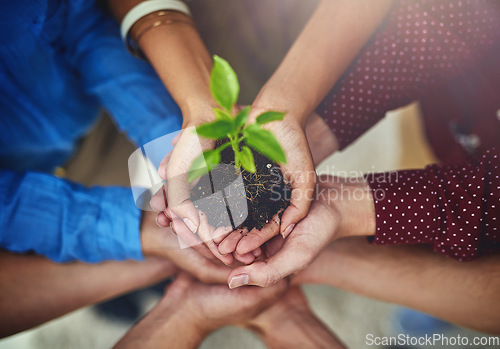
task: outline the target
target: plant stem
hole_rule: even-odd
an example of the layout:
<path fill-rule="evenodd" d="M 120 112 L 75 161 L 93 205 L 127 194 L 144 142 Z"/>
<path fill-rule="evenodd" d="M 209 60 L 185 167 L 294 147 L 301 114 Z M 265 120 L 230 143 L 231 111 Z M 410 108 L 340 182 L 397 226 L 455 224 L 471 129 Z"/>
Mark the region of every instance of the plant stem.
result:
<path fill-rule="evenodd" d="M 220 152 L 221 151 L 228 147 L 228 146 L 232 144 L 230 142 L 226 142 L 226 143 L 222 145 L 217 148 Z"/>
<path fill-rule="evenodd" d="M 229 139 L 234 153 L 235 159 L 235 168 L 241 168 L 241 165 L 238 154 L 239 154 L 239 142 L 236 138 L 236 137 L 229 136 Z"/>

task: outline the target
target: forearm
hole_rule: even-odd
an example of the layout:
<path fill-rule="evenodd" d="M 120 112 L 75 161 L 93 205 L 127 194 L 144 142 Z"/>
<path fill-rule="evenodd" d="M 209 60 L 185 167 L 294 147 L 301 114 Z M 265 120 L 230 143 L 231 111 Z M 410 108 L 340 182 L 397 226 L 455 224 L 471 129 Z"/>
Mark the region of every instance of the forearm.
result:
<path fill-rule="evenodd" d="M 2 287 L 0 301 L 1 314 L 0 337 L 7 336 L 33 327 L 82 307 L 93 304 L 129 291 L 155 283 L 171 275 L 175 270 L 172 264 L 165 260 L 153 259 L 142 262 L 107 262 L 100 264 L 86 264 L 82 263 L 58 264 L 41 257 L 32 255 L 17 255 L 5 252 L 0 252 L 0 283 Z"/>
<path fill-rule="evenodd" d="M 261 335 L 262 339 L 268 348 L 272 349 L 289 348 L 326 348 L 344 348 L 340 341 L 333 335 L 319 319 L 314 316 L 312 312 L 305 312 L 298 314 L 293 314 L 277 323 L 266 332 Z M 294 334 L 289 337 L 283 336 L 284 333 Z"/>
<path fill-rule="evenodd" d="M 298 287 L 290 288 L 279 300 L 277 300 L 256 317 L 247 323 L 246 327 L 260 335 L 268 348 L 286 348 L 291 347 L 296 348 L 342 348 L 344 347 L 331 331 L 317 318 L 311 310 L 305 297 Z"/>
<path fill-rule="evenodd" d="M 369 297 L 418 309 L 457 324 L 486 332 L 499 333 L 500 323 L 500 306 L 497 301 L 500 290 L 500 255 L 485 256 L 473 262 L 459 262 L 438 254 L 429 249 L 416 246 L 372 246 L 363 238 L 356 239 L 343 239 L 335 242 L 319 256 L 317 260 L 293 281 L 297 283 L 316 283 L 327 284 Z"/>
<path fill-rule="evenodd" d="M 366 179 L 373 193 L 374 215 L 376 219 L 376 227 L 373 243 L 382 245 L 405 244 L 430 244 L 436 252 L 441 253 L 461 261 L 473 260 L 489 252 L 497 252 L 500 247 L 500 221 L 496 219 L 500 214 L 500 189 L 500 152 L 494 149 L 489 149 L 476 161 L 440 167 L 436 165 L 430 165 L 421 170 L 406 170 L 366 175 Z"/>
<path fill-rule="evenodd" d="M 304 125 L 308 117 L 330 90 L 382 22 L 391 7 L 393 0 L 372 1 L 360 0 L 352 0 L 339 1 L 323 0 L 298 38 L 289 51 L 277 70 L 261 91 L 254 104 L 259 107 L 267 108 L 271 105 L 274 109 L 280 110 L 293 111 L 293 115 Z"/>
<path fill-rule="evenodd" d="M 170 11 L 169 17 L 183 22 L 176 22 L 166 25 L 160 25 L 146 31 L 139 39 L 138 43 L 143 52 L 153 66 L 174 99 L 181 109 L 184 117 L 184 123 L 194 122 L 208 113 L 211 115 L 211 107 L 216 106 L 210 94 L 209 81 L 212 62 L 210 55 L 195 27 L 184 22 L 191 20 L 188 16 L 176 11 Z M 128 0 L 123 2 L 118 0 L 109 0 L 110 7 L 116 18 L 120 21 L 131 8 L 141 2 L 137 0 Z"/>
<path fill-rule="evenodd" d="M 182 303 L 176 302 L 168 295 L 145 317 L 135 326 L 116 344 L 115 348 L 161 348 L 159 347 L 186 349 L 197 348 L 201 344 L 203 340 L 210 332 L 194 324 L 190 317 L 190 312 L 180 310 Z"/>

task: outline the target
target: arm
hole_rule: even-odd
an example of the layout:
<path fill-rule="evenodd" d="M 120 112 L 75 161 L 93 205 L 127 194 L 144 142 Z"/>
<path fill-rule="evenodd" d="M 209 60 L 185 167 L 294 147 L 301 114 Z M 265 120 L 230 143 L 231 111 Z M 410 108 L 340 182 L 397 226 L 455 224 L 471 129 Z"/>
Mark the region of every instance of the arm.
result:
<path fill-rule="evenodd" d="M 156 348 L 160 347 L 185 348 L 196 348 L 208 334 L 226 325 L 242 325 L 262 311 L 284 293 L 287 285 L 284 281 L 268 289 L 262 289 L 249 287 L 231 291 L 224 285 L 209 285 L 196 282 L 187 274 L 181 273 L 172 285 L 168 287 L 166 294 L 153 310 L 135 326 L 117 343 L 116 348 Z"/>
<path fill-rule="evenodd" d="M 97 303 L 130 291 L 156 283 L 172 275 L 176 269 L 173 264 L 165 260 L 157 259 L 150 259 L 143 262 L 107 262 L 97 265 L 93 265 L 81 263 L 57 264 L 42 257 L 30 255 L 18 255 L 1 251 L 0 256 L 0 283 L 2 287 L 0 302 L 1 315 L 0 320 L 0 338 L 31 328 L 82 307 Z"/>
<path fill-rule="evenodd" d="M 144 259 L 143 255 L 168 258 L 181 268 L 188 270 L 199 279 L 211 282 L 225 282 L 229 270 L 221 265 L 217 265 L 190 249 L 180 249 L 177 238 L 169 228 L 162 228 L 155 224 L 155 214 L 150 212 L 141 213 L 134 205 L 129 188 L 107 187 L 86 188 L 50 175 L 38 173 L 27 173 L 21 176 L 4 170 L 0 175 L 0 199 L 2 206 L 0 217 L 0 246 L 14 252 L 35 252 L 57 262 L 64 262 L 77 260 L 93 263 L 107 260 Z"/>
<path fill-rule="evenodd" d="M 199 138 L 193 133 L 191 128 L 206 121 L 215 119 L 212 109 L 216 105 L 211 96 L 209 86 L 209 81 L 212 64 L 211 58 L 195 27 L 185 22 L 192 21 L 190 17 L 177 11 L 167 11 L 170 18 L 182 20 L 166 25 L 162 25 L 149 29 L 139 39 L 138 43 L 146 57 L 154 68 L 180 108 L 183 118 L 183 131 L 170 155 L 166 156 L 159 168 L 158 172 L 161 177 L 167 181 L 167 188 L 169 207 L 179 218 L 173 222 L 174 229 L 178 231 L 178 235 L 182 236 L 181 231 L 187 231 L 190 238 L 195 236 L 191 233 L 197 231 L 200 225 L 200 221 L 198 212 L 190 200 L 189 190 L 187 182 L 187 173 L 192 162 L 201 152 L 214 146 L 214 142 Z M 133 0 L 125 1 L 108 0 L 110 7 L 116 18 L 121 21 L 127 12 L 142 1 Z M 187 240 L 188 244 L 201 253 L 210 252 L 206 246 L 200 241 L 193 245 Z M 222 257 L 212 246 L 213 253 L 227 264 L 232 263 L 232 256 Z M 155 22 L 153 18 L 140 23 L 146 27 Z M 131 30 L 131 35 L 134 35 L 134 25 Z M 185 222 L 189 222 L 189 226 L 183 227 Z"/>
<path fill-rule="evenodd" d="M 134 205 L 129 188 L 109 187 L 98 187 L 88 188 L 47 174 L 30 172 L 19 174 L 7 171 L 0 171 L 0 200 L 1 204 L 0 223 L 0 246 L 14 252 L 26 252 L 33 251 L 57 262 L 63 262 L 77 260 L 93 263 L 108 260 L 143 259 L 141 248 L 139 227 L 140 223 L 140 212 Z"/>
<path fill-rule="evenodd" d="M 497 300 L 500 289 L 500 255 L 489 255 L 468 263 L 462 263 L 433 252 L 429 249 L 418 246 L 371 246 L 365 239 L 355 238 L 336 241 L 322 253 L 312 265 L 294 277 L 293 283 L 315 283 L 326 284 L 369 297 L 417 309 L 458 325 L 493 334 L 499 334 L 500 322 L 500 307 Z"/>
<path fill-rule="evenodd" d="M 260 92 L 254 103 L 255 107 L 265 110 L 284 110 L 289 111 L 293 118 L 304 127 L 307 119 L 337 81 L 381 23 L 392 6 L 393 0 L 386 0 L 374 2 L 362 0 L 348 1 L 337 1 L 323 0 L 289 51 L 276 71 Z"/>
<path fill-rule="evenodd" d="M 253 122 L 260 113 L 270 110 L 286 111 L 284 122 L 270 124 L 263 126 L 275 134 L 282 145 L 287 157 L 287 163 L 280 166 L 285 178 L 292 185 L 291 204 L 284 212 L 279 226 L 268 225 L 265 229 L 241 237 L 236 248 L 239 255 L 248 249 L 239 246 L 248 244 L 244 240 L 257 239 L 263 243 L 280 233 L 284 237 L 288 236 L 309 211 L 317 178 L 305 133 L 307 123 L 314 110 L 339 79 L 358 53 L 382 22 L 392 5 L 393 0 L 386 0 L 374 2 L 361 0 L 351 1 L 331 1 L 325 0 L 320 2 L 315 12 L 273 75 L 260 91 L 252 106 L 248 121 Z M 336 149 L 336 141 L 327 133 L 327 146 L 332 150 Z M 233 242 L 237 236 L 233 233 L 228 239 Z M 316 159 L 326 156 L 317 154 Z M 229 252 L 223 249 L 223 253 Z"/>
<path fill-rule="evenodd" d="M 500 247 L 500 164 L 500 153 L 493 148 L 484 154 L 478 163 L 471 162 L 457 165 L 440 167 L 432 165 L 423 170 L 413 170 L 382 173 L 366 176 L 372 191 L 375 209 L 376 227 L 373 243 L 378 244 L 431 244 L 435 251 L 462 261 L 471 260 L 491 251 L 497 251 Z"/>
<path fill-rule="evenodd" d="M 388 174 L 374 174 L 368 181 L 322 176 L 315 192 L 316 197 L 308 215 L 281 244 L 277 252 L 266 260 L 257 262 L 251 265 L 237 268 L 231 272 L 228 283 L 234 287 L 243 285 L 232 280 L 244 280 L 250 284 L 266 286 L 308 266 L 329 243 L 342 237 L 363 236 L 374 236 L 374 243 L 397 244 L 433 244 L 436 251 L 453 257 L 459 260 L 470 260 L 486 253 L 499 250 L 500 242 L 499 204 L 500 200 L 500 157 L 494 149 L 483 156 L 481 164 L 466 164 L 441 168 L 432 166 L 426 170 L 401 171 Z M 241 248 L 252 249 L 262 242 L 256 237 L 249 236 Z M 399 182 L 392 180 L 400 174 Z M 237 276 L 248 275 L 245 279 Z"/>
<path fill-rule="evenodd" d="M 360 52 L 317 109 L 337 138 L 340 150 L 345 148 L 385 116 L 386 112 L 402 107 L 416 100 L 423 99 L 442 94 L 443 85 L 450 85 L 454 79 L 465 74 L 477 74 L 475 66 L 483 64 L 485 57 L 492 56 L 499 39 L 498 26 L 499 6 L 496 2 L 472 3 L 464 3 L 458 7 L 451 3 L 447 3 L 440 6 L 425 1 L 411 2 L 398 1 L 392 8 L 388 17 Z M 470 23 L 476 23 L 474 32 L 468 30 Z M 482 40 L 477 40 L 476 34 L 481 32 Z M 459 88 L 460 93 L 465 93 L 465 88 Z M 432 52 L 440 52 L 439 55 L 428 54 Z M 455 102 L 457 109 L 461 103 Z M 464 51 L 459 47 L 468 47 Z M 445 113 L 457 113 L 450 110 Z M 435 103 L 440 103 L 438 98 Z"/>
<path fill-rule="evenodd" d="M 187 310 L 172 296 L 171 292 L 167 292 L 164 298 L 135 326 L 116 344 L 115 348 L 150 348 L 169 347 L 183 349 L 198 348 L 203 341 L 211 332 L 203 323 L 199 324 L 199 320 L 192 311 Z"/>
<path fill-rule="evenodd" d="M 335 336 L 315 315 L 310 308 L 306 298 L 302 291 L 297 287 L 290 287 L 282 297 L 253 319 L 249 321 L 246 327 L 258 333 L 268 348 L 334 348 L 345 348 L 342 344 Z"/>
<path fill-rule="evenodd" d="M 107 14 L 98 7 L 95 1 L 88 1 L 81 5 L 70 8 L 67 18 L 69 29 L 65 31 L 62 39 L 66 48 L 65 55 L 67 60 L 79 75 L 82 89 L 88 94 L 96 97 L 109 112 L 115 120 L 118 127 L 128 135 L 135 144 L 142 145 L 157 138 L 180 129 L 182 124 L 182 118 L 179 108 L 156 73 L 148 63 L 133 56 L 126 49 L 120 37 L 118 24 Z"/>
<path fill-rule="evenodd" d="M 183 128 L 189 125 L 197 124 L 208 119 L 213 119 L 211 108 L 217 106 L 210 95 L 209 80 L 212 63 L 210 55 L 195 27 L 181 23 L 165 25 L 150 29 L 140 38 L 139 44 L 142 50 L 181 109 L 183 117 Z M 108 0 L 111 9 L 117 20 L 121 21 L 128 11 L 141 2 L 140 0 L 129 0 L 125 1 L 113 0 Z M 188 16 L 176 11 L 170 11 L 171 16 L 185 20 L 191 20 Z"/>

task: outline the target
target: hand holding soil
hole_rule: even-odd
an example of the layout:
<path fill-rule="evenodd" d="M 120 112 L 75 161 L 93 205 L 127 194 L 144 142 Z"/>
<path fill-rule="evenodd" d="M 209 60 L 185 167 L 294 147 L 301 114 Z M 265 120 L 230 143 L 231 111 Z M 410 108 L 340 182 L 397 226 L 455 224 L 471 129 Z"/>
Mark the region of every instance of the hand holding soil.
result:
<path fill-rule="evenodd" d="M 236 268 L 229 274 L 228 283 L 231 288 L 247 285 L 254 285 L 265 287 L 272 285 L 282 279 L 304 269 L 312 263 L 324 248 L 336 239 L 352 236 L 370 236 L 375 234 L 375 217 L 372 193 L 366 181 L 362 179 L 356 182 L 351 182 L 342 178 L 324 175 L 319 177 L 310 211 L 304 219 L 297 225 L 286 239 L 277 236 L 264 245 L 266 259 L 258 261 L 250 265 Z"/>
<path fill-rule="evenodd" d="M 158 224 L 171 220 L 172 228 L 186 245 L 191 246 L 203 254 L 209 249 L 213 255 L 229 266 L 234 260 L 231 253 L 221 253 L 213 240 L 233 230 L 241 237 L 246 232 L 255 228 L 260 229 L 271 221 L 276 223 L 285 208 L 289 206 L 288 184 L 276 163 L 286 164 L 286 156 L 278 140 L 264 125 L 283 119 L 285 112 L 267 111 L 252 116 L 253 123 L 247 123 L 250 111 L 249 107 L 242 109 L 236 107 L 239 91 L 239 85 L 236 75 L 228 63 L 219 57 L 214 56 L 214 66 L 210 79 L 210 92 L 219 107 L 213 109 L 214 119 L 197 126 L 191 130 L 185 128 L 176 142 L 173 152 L 167 155 L 160 166 L 159 173 L 161 177 L 167 180 L 167 188 L 164 192 L 165 204 L 161 203 L 161 192 L 154 200 L 165 213 L 158 216 Z M 243 254 L 236 254 L 234 258 L 243 263 L 248 264 L 261 254 L 259 246 Z M 199 246 L 203 241 L 207 247 Z"/>
<path fill-rule="evenodd" d="M 272 219 L 266 218 L 265 227 L 259 226 L 251 230 L 248 234 L 240 234 L 237 230 L 223 240 L 219 241 L 219 253 L 226 254 L 236 252 L 235 255 L 243 255 L 252 251 L 280 233 L 285 238 L 292 232 L 296 224 L 307 215 L 313 195 L 316 176 L 306 137 L 302 128 L 293 118 L 285 118 L 282 122 L 267 124 L 266 128 L 275 134 L 287 155 L 287 164 L 280 165 L 281 175 L 284 181 L 291 189 L 282 193 L 275 189 L 268 205 L 270 210 L 283 199 L 290 202 L 282 213 L 274 215 Z M 264 201 L 259 205 L 267 205 Z"/>

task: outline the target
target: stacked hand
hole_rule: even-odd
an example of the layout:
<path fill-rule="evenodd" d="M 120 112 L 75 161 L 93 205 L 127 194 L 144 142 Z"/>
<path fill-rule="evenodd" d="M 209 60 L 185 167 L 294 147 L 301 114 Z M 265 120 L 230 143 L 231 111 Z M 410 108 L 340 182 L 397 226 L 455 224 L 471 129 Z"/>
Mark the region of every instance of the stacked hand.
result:
<path fill-rule="evenodd" d="M 276 135 L 287 155 L 287 163 L 281 166 L 285 179 L 292 187 L 291 203 L 280 219 L 273 219 L 261 230 L 254 229 L 244 234 L 239 231 L 233 232 L 226 228 L 215 229 L 209 225 L 205 214 L 196 209 L 190 200 L 189 185 L 179 169 L 184 168 L 186 172 L 191 162 L 201 151 L 202 145 L 197 152 L 189 149 L 182 151 L 189 143 L 203 144 L 194 133 L 186 130 L 177 138 L 173 152 L 167 156 L 160 166 L 160 174 L 169 181 L 167 199 L 161 191 L 153 199 L 151 204 L 159 213 L 157 219 L 158 224 L 162 226 L 171 226 L 180 239 L 195 249 L 205 259 L 214 265 L 217 259 L 234 268 L 230 273 L 228 281 L 231 288 L 247 284 L 267 286 L 308 266 L 329 243 L 338 238 L 347 235 L 370 234 L 373 229 L 371 193 L 365 182 L 349 183 L 333 177 L 323 176 L 315 187 L 316 177 L 306 138 L 302 126 L 292 118 L 278 123 L 270 123 L 264 126 Z M 353 191 L 359 191 L 359 200 L 354 199 Z M 251 118 L 260 113 L 257 109 L 249 117 L 252 123 Z M 210 147 L 214 143 L 207 142 L 205 146 Z M 362 224 L 353 224 L 357 220 Z M 238 261 L 247 266 L 238 265 Z M 342 193 L 349 197 L 341 197 Z M 180 183 L 186 183 L 183 187 Z"/>
<path fill-rule="evenodd" d="M 261 254 L 260 247 L 241 255 L 221 254 L 214 241 L 214 237 L 227 235 L 231 230 L 227 228 L 214 229 L 209 223 L 205 213 L 200 210 L 196 209 L 190 197 L 190 191 L 196 182 L 188 184 L 188 172 L 193 161 L 203 152 L 214 147 L 215 142 L 197 136 L 195 129 L 196 124 L 189 123 L 173 141 L 174 148 L 163 160 L 159 168 L 159 174 L 167 183 L 162 190 L 158 191 L 151 200 L 151 206 L 158 214 L 156 220 L 159 226 L 170 227 L 179 238 L 183 247 L 191 247 L 201 255 L 210 259 L 217 259 L 227 265 L 231 265 L 235 260 L 245 264 L 251 263 Z"/>
<path fill-rule="evenodd" d="M 249 284 L 265 287 L 273 284 L 285 277 L 301 270 L 310 265 L 325 247 L 335 240 L 347 236 L 364 236 L 373 235 L 375 228 L 373 201 L 369 185 L 363 180 L 352 181 L 326 175 L 319 177 L 311 207 L 308 214 L 285 239 L 278 236 L 272 239 L 265 248 L 267 259 L 232 270 L 229 279 L 229 284 L 233 287 Z M 246 249 L 251 249 L 258 245 L 258 239 L 254 238 L 242 246 L 238 245 L 236 249 L 244 253 Z M 243 280 L 248 282 L 231 282 L 231 280 Z"/>
<path fill-rule="evenodd" d="M 282 281 L 269 288 L 255 288 L 249 287 L 230 291 L 226 286 L 202 284 L 182 272 L 167 290 L 166 294 L 153 310 L 123 337 L 116 347 L 123 348 L 155 348 L 162 346 L 181 348 L 196 348 L 211 332 L 228 325 L 240 326 L 256 331 L 270 348 L 296 347 L 307 348 L 344 348 L 341 344 L 313 314 L 309 308 L 306 299 L 298 288 L 287 289 L 286 281 Z M 289 333 L 295 333 L 292 340 Z"/>
<path fill-rule="evenodd" d="M 190 199 L 190 186 L 187 181 L 189 168 L 194 159 L 203 151 L 213 148 L 214 142 L 197 136 L 193 127 L 184 129 L 180 135 L 174 139 L 175 146 L 172 152 L 167 155 L 160 165 L 159 170 L 160 176 L 167 181 L 166 190 L 158 192 L 153 199 L 151 205 L 159 212 L 165 212 L 158 217 L 158 224 L 165 225 L 169 220 L 174 231 L 185 243 L 204 255 L 209 251 L 226 265 L 230 265 L 235 259 L 245 264 L 251 264 L 261 253 L 259 246 L 263 243 L 280 233 L 286 237 L 301 219 L 305 217 L 309 209 L 316 179 L 313 163 L 304 131 L 304 127 L 291 116 L 280 122 L 271 122 L 262 126 L 272 132 L 281 144 L 287 157 L 287 163 L 280 166 L 285 180 L 291 185 L 292 189 L 290 206 L 283 212 L 280 224 L 275 223 L 280 219 L 276 216 L 262 231 L 253 230 L 247 234 L 240 234 L 240 231 L 229 234 L 231 229 L 223 228 L 216 230 L 209 226 L 203 216 L 203 212 L 198 211 Z M 235 253 L 235 247 L 241 237 L 246 235 L 241 244 L 248 244 L 254 239 L 259 239 L 260 243 L 257 247 L 244 253 Z M 265 110 L 259 108 L 253 108 L 248 118 L 248 123 L 254 123 L 257 116 Z M 187 126 L 196 126 L 192 122 Z"/>
<path fill-rule="evenodd" d="M 287 163 L 280 166 L 285 182 L 289 183 L 292 188 L 290 205 L 283 213 L 281 221 L 277 215 L 271 219 L 267 225 L 260 230 L 254 229 L 246 234 L 241 234 L 237 231 L 231 233 L 227 236 L 218 236 L 215 241 L 219 244 L 218 253 L 225 255 L 232 253 L 236 255 L 244 255 L 253 250 L 280 233 L 285 238 L 292 232 L 297 223 L 307 215 L 313 195 L 316 176 L 306 137 L 301 125 L 292 118 L 286 118 L 277 124 L 272 122 L 263 126 L 274 134 L 284 149 L 287 159 Z M 252 113 L 254 117 L 261 112 L 256 108 Z M 252 115 L 248 118 L 252 121 Z"/>

